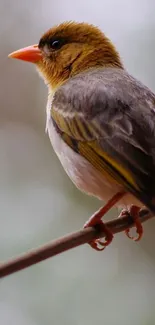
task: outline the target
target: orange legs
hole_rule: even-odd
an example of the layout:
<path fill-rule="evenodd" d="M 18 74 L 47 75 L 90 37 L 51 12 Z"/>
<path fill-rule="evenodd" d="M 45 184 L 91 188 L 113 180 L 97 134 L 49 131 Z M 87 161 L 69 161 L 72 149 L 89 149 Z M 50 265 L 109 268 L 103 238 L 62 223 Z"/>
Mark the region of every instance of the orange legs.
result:
<path fill-rule="evenodd" d="M 89 243 L 91 247 L 98 251 L 100 251 L 104 250 L 106 246 L 108 246 L 111 242 L 113 238 L 113 234 L 111 231 L 104 223 L 101 219 L 125 194 L 125 192 L 119 192 L 110 199 L 105 206 L 101 208 L 91 216 L 89 220 L 85 223 L 84 228 L 89 227 L 100 227 L 100 228 L 106 235 L 105 240 L 104 242 L 100 241 L 102 240 L 96 239 L 90 242 Z"/>
<path fill-rule="evenodd" d="M 106 246 L 107 246 L 111 243 L 113 238 L 113 234 L 111 231 L 104 223 L 101 219 L 126 193 L 124 192 L 119 192 L 110 199 L 105 206 L 99 209 L 95 214 L 91 216 L 89 220 L 85 223 L 84 228 L 89 227 L 98 227 L 106 234 L 105 238 L 105 242 L 99 239 L 92 240 L 89 244 L 91 247 L 98 251 L 100 251 L 104 250 Z M 134 221 L 136 228 L 138 236 L 134 237 L 130 236 L 130 229 L 127 229 L 125 232 L 128 237 L 136 241 L 140 240 L 143 234 L 143 228 L 140 221 L 139 214 L 140 208 L 136 206 L 132 205 L 129 209 L 130 210 L 122 210 L 119 216 L 119 217 L 126 216 L 131 216 L 131 217 Z"/>

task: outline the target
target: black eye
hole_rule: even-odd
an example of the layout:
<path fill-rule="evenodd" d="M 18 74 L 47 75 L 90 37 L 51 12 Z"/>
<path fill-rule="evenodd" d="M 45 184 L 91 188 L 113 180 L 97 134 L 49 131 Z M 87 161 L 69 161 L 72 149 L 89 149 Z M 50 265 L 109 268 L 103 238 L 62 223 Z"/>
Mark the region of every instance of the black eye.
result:
<path fill-rule="evenodd" d="M 41 49 L 45 49 L 43 48 L 46 47 L 50 50 L 55 50 L 55 51 L 60 49 L 63 45 L 67 43 L 67 42 L 64 38 L 51 37 L 52 38 L 48 37 L 49 38 L 42 37 L 44 38 L 41 38 L 39 42 L 39 46 L 37 46 Z"/>
<path fill-rule="evenodd" d="M 49 47 L 53 49 L 53 50 L 57 50 L 61 48 L 63 46 L 64 42 L 61 40 L 51 40 L 49 43 Z"/>

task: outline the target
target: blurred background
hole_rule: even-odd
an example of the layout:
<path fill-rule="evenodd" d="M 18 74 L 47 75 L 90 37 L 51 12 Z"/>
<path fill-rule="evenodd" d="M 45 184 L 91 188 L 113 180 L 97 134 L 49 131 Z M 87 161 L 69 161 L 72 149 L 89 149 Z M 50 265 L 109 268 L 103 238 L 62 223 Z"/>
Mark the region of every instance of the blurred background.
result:
<path fill-rule="evenodd" d="M 42 34 L 54 24 L 67 20 L 86 21 L 98 25 L 113 41 L 119 50 L 125 65 L 129 71 L 155 91 L 155 71 L 154 67 L 155 47 L 155 0 L 80 0 L 76 1 L 66 0 L 50 0 L 22 1 L 0 0 L 0 7 L 1 18 L 0 23 L 0 37 L 1 41 L 0 54 L 0 193 L 0 260 L 3 261 L 69 232 L 78 230 L 95 210 L 101 206 L 101 202 L 80 193 L 74 186 L 65 174 L 53 151 L 45 131 L 45 111 L 47 96 L 47 90 L 43 82 L 38 76 L 33 65 L 7 58 L 8 54 L 17 49 L 37 42 Z M 154 233 L 155 221 L 151 220 L 144 225 L 145 235 L 141 242 L 137 244 L 129 240 L 122 233 L 116 236 L 111 246 L 101 253 L 94 252 L 87 244 L 11 276 L 0 281 L 0 325 L 93 325 L 97 323 L 109 325 L 155 325 L 155 238 Z M 114 208 L 106 219 L 116 216 L 117 212 Z"/>

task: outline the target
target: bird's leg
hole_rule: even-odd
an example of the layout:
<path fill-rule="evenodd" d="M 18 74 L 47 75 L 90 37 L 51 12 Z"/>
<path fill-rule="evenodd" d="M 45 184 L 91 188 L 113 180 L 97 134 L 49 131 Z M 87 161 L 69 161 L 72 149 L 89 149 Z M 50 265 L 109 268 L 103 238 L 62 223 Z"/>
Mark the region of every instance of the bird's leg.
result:
<path fill-rule="evenodd" d="M 130 228 L 125 230 L 125 232 L 128 237 L 129 238 L 135 241 L 139 241 L 141 238 L 143 234 L 143 229 L 140 219 L 139 215 L 139 211 L 142 209 L 134 205 L 131 205 L 129 209 L 123 209 L 120 214 L 119 217 L 128 216 L 130 216 L 133 220 L 136 228 L 137 236 L 135 237 L 131 236 L 130 233 Z"/>
<path fill-rule="evenodd" d="M 105 240 L 103 243 L 102 241 L 98 239 L 92 240 L 89 244 L 91 247 L 98 251 L 102 251 L 107 246 L 110 244 L 113 238 L 113 234 L 111 231 L 104 223 L 101 219 L 126 193 L 124 192 L 119 192 L 111 198 L 104 207 L 101 208 L 91 216 L 89 220 L 85 223 L 84 228 L 91 227 L 96 227 L 98 228 L 106 234 Z"/>

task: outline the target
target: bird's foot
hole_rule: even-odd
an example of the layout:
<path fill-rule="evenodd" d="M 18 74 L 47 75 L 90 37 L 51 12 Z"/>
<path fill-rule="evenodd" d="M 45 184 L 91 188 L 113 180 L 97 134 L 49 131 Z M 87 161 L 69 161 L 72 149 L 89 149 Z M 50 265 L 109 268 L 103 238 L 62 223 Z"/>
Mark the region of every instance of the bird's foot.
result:
<path fill-rule="evenodd" d="M 97 239 L 93 240 L 88 243 L 92 248 L 98 251 L 100 251 L 104 250 L 106 246 L 107 246 L 111 243 L 113 238 L 113 234 L 109 228 L 104 224 L 102 220 L 95 224 L 95 225 L 88 221 L 84 226 L 84 228 L 95 226 L 93 227 L 95 228 L 101 232 L 104 232 L 105 234 L 105 239 L 103 242 L 101 239 Z"/>
<path fill-rule="evenodd" d="M 93 215 L 92 215 L 90 219 L 85 223 L 84 228 L 90 227 L 94 227 L 101 231 L 105 233 L 105 240 L 103 241 L 100 239 L 96 239 L 89 242 L 89 245 L 94 249 L 98 251 L 100 251 L 104 250 L 106 246 L 107 246 L 111 243 L 113 238 L 113 234 L 111 230 L 107 227 L 101 219 L 105 214 L 107 212 L 114 206 L 114 204 L 118 202 L 125 194 L 125 192 L 119 192 L 109 200 L 105 206 L 101 208 Z"/>
<path fill-rule="evenodd" d="M 128 209 L 123 209 L 120 214 L 119 217 L 128 216 L 129 216 L 133 219 L 135 227 L 136 227 L 137 236 L 133 237 L 135 236 L 130 235 L 130 228 L 126 229 L 125 232 L 128 237 L 129 238 L 135 241 L 139 241 L 142 237 L 143 233 L 143 229 L 140 219 L 139 215 L 139 211 L 142 209 L 134 205 L 133 205 Z"/>

